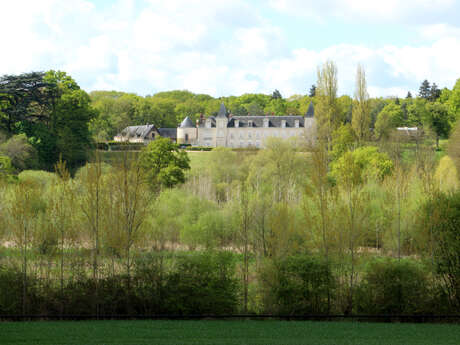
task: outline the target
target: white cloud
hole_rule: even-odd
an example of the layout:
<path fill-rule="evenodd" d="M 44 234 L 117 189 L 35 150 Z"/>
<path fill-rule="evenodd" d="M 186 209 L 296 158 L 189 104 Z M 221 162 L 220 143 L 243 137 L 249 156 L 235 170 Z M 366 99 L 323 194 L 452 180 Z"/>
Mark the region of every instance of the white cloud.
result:
<path fill-rule="evenodd" d="M 339 17 L 353 22 L 357 20 L 371 22 L 386 22 L 419 23 L 423 22 L 436 23 L 441 15 L 445 21 L 446 18 L 453 23 L 457 23 L 458 19 L 457 17 L 459 6 L 455 0 L 388 0 L 382 1 L 360 0 L 324 0 L 320 1 L 310 0 L 270 0 L 269 3 L 274 9 L 297 16 L 301 16 L 313 18 L 322 21 L 327 21 L 329 17 Z"/>
<path fill-rule="evenodd" d="M 364 44 L 333 44 L 321 49 L 306 46 L 296 49 L 289 47 L 283 29 L 272 24 L 252 7 L 241 1 L 184 0 L 176 1 L 149 1 L 140 11 L 133 0 L 118 0 L 102 12 L 93 3 L 83 0 L 75 0 L 71 3 L 56 0 L 0 2 L 0 13 L 7 14 L 0 19 L 0 30 L 9 34 L 2 36 L 2 46 L 7 47 L 0 55 L 0 74 L 20 73 L 32 70 L 62 69 L 68 72 L 88 91 L 96 89 L 113 89 L 148 94 L 161 90 L 182 89 L 211 94 L 215 96 L 253 92 L 269 93 L 278 88 L 284 96 L 307 92 L 311 84 L 315 83 L 317 66 L 329 58 L 338 64 L 340 93 L 353 94 L 356 65 L 361 62 L 366 70 L 370 94 L 374 96 L 396 95 L 404 97 L 409 88 L 413 92 L 424 78 L 450 88 L 460 75 L 460 28 L 447 22 L 428 24 L 418 28 L 420 35 L 430 41 L 404 46 L 388 45 L 374 48 Z M 277 9 L 320 16 L 322 12 L 331 9 L 333 15 L 365 16 L 377 13 L 397 13 L 400 18 L 411 16 L 409 9 L 416 11 L 430 9 L 434 2 L 426 0 L 401 2 L 389 0 L 375 8 L 377 2 L 327 0 L 320 2 L 282 0 L 271 2 Z M 452 8 L 453 2 L 449 0 L 436 1 L 440 13 Z"/>

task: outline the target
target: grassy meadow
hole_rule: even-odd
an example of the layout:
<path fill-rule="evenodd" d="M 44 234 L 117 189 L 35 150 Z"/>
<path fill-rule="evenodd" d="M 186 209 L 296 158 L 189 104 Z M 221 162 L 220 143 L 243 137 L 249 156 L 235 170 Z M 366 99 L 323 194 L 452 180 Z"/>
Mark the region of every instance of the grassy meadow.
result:
<path fill-rule="evenodd" d="M 5 345 L 21 344 L 46 345 L 93 345 L 109 344 L 113 345 L 142 344 L 215 344 L 240 345 L 244 344 L 261 345 L 281 344 L 326 345 L 340 344 L 367 345 L 429 345 L 433 344 L 456 345 L 460 336 L 460 326 L 443 324 L 398 324 L 376 323 L 330 322 L 276 321 L 93 321 L 63 322 L 26 322 L 20 323 L 10 322 L 0 323 L 0 344 Z"/>

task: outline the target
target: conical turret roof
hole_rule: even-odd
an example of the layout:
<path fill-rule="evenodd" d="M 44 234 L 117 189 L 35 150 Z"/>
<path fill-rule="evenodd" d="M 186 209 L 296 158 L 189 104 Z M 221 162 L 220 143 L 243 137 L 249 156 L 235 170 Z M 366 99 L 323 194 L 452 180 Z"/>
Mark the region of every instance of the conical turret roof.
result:
<path fill-rule="evenodd" d="M 310 102 L 308 109 L 305 115 L 305 117 L 310 118 L 314 117 L 314 107 L 312 102 Z"/>
<path fill-rule="evenodd" d="M 223 102 L 222 102 L 220 106 L 219 113 L 218 111 L 217 118 L 227 117 L 226 114 L 227 116 L 227 111 L 225 106 Z"/>
<path fill-rule="evenodd" d="M 182 122 L 179 127 L 180 128 L 194 128 L 195 126 L 190 118 L 187 116 Z"/>

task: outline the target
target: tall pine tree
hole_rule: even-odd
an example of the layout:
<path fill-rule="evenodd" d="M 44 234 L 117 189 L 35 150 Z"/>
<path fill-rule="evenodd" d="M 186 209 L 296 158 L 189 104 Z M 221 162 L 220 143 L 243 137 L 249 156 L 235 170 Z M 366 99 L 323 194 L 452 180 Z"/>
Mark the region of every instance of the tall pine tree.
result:
<path fill-rule="evenodd" d="M 429 100 L 431 94 L 431 90 L 430 83 L 425 79 L 422 83 L 419 89 L 419 97 Z"/>

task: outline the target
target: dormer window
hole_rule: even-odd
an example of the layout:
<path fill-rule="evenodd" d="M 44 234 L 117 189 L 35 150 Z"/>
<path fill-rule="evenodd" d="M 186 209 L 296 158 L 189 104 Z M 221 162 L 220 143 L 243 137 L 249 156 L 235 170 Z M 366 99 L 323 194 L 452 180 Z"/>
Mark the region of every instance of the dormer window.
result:
<path fill-rule="evenodd" d="M 285 128 L 286 126 L 286 120 L 281 120 L 281 128 Z"/>
<path fill-rule="evenodd" d="M 295 127 L 298 128 L 299 128 L 299 120 L 295 120 Z"/>

